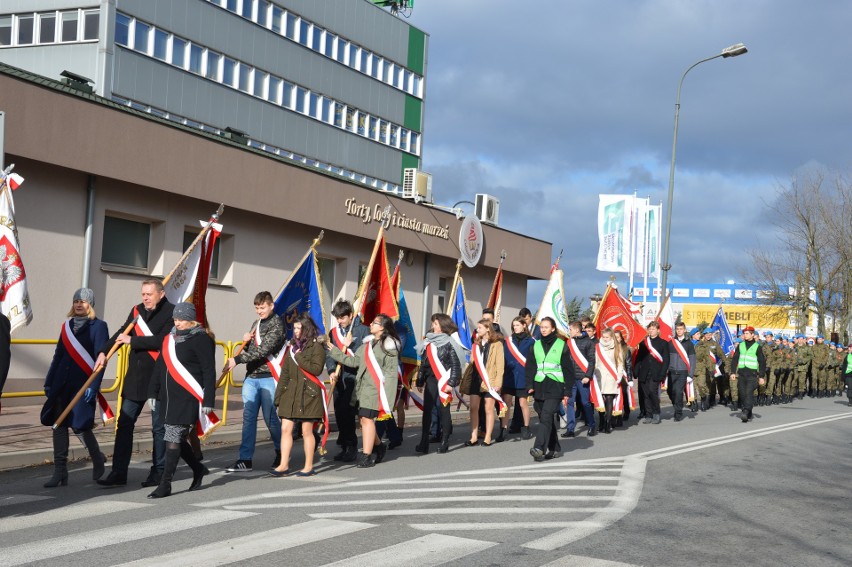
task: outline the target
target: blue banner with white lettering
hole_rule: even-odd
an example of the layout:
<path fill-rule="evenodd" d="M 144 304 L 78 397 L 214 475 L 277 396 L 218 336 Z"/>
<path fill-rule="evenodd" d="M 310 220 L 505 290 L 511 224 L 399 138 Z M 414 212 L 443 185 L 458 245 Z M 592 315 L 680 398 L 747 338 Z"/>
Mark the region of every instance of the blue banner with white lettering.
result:
<path fill-rule="evenodd" d="M 455 295 L 455 300 L 452 309 L 451 317 L 453 321 L 458 327 L 458 340 L 466 349 L 470 350 L 472 346 L 471 339 L 472 335 L 466 311 L 464 287 L 462 278 L 459 277 Z"/>
<path fill-rule="evenodd" d="M 285 329 L 287 339 L 292 338 L 293 330 L 293 323 L 303 314 L 309 314 L 318 327 L 319 334 L 325 334 L 324 317 L 319 289 L 318 272 L 314 250 L 312 249 L 300 265 L 296 268 L 282 291 L 274 301 L 274 312 L 280 316 Z"/>
<path fill-rule="evenodd" d="M 735 345 L 734 339 L 728 324 L 722 307 L 720 307 L 711 325 L 719 331 L 719 343 L 723 351 L 728 354 L 734 349 Z"/>

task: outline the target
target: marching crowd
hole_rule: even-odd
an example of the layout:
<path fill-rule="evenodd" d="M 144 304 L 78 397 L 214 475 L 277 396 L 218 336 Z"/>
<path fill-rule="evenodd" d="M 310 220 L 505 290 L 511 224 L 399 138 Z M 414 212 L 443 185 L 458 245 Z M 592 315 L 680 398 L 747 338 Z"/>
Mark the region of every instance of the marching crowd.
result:
<path fill-rule="evenodd" d="M 470 350 L 462 346 L 454 320 L 441 312 L 430 316 L 430 331 L 415 348 L 421 362 L 410 384 L 403 377 L 399 358 L 403 345 L 392 318 L 380 314 L 362 325 L 349 302 L 340 300 L 331 311 L 338 324 L 325 336 L 306 313 L 295 322 L 289 340 L 269 292 L 258 292 L 253 301 L 257 320 L 243 338 L 243 348 L 223 366 L 222 373 L 244 363 L 242 439 L 237 460 L 227 472 L 252 471 L 258 414 L 262 414 L 276 450 L 270 473 L 274 476 L 315 476 L 314 453 L 325 446 L 329 431 L 328 408 L 332 389 L 339 450 L 333 460 L 368 468 L 380 463 L 388 450 L 402 445 L 405 407 L 413 400 L 423 411 L 421 437 L 414 451 L 424 455 L 435 442 L 439 453 L 448 453 L 453 431 L 451 404 L 466 401 L 470 411 L 470 434 L 463 446 L 493 446 L 515 433 L 534 443 L 529 452 L 536 462 L 561 457 L 560 439 L 575 437 L 578 420 L 585 422 L 587 435 L 607 434 L 626 424 L 634 409 L 644 424 L 661 424 L 660 395 L 665 390 L 673 407 L 673 421 L 682 421 L 685 411 L 697 412 L 728 405 L 747 424 L 756 405 L 788 404 L 807 395 L 830 398 L 847 392 L 852 407 L 852 348 L 798 335 L 792 338 L 766 333 L 761 342 L 753 327 L 746 327 L 729 353 L 722 352 L 713 327 L 688 331 L 682 323 L 676 324 L 671 341 L 661 338 L 658 322 L 647 324 L 647 336 L 633 349 L 619 330 L 598 328 L 587 318 L 570 323 L 567 337 L 557 331 L 556 321 L 546 316 L 536 325 L 526 307 L 511 322 L 506 335 L 489 309 L 476 324 Z M 53 427 L 54 471 L 45 488 L 68 484 L 69 427 L 80 439 L 92 458 L 94 479 L 103 487 L 126 485 L 136 422 L 146 403 L 152 411 L 153 463 L 142 485 L 154 488 L 148 498 L 169 497 L 180 458 L 192 471 L 191 491 L 199 488 L 208 470 L 202 462 L 197 425 L 212 419 L 217 379 L 214 336 L 198 320 L 192 303 L 170 304 L 159 279 L 141 282 L 142 301 L 132 309 L 120 331 L 109 337 L 106 323 L 96 317 L 94 292 L 86 287 L 75 291 L 44 385 L 46 399 L 40 420 Z M 115 345 L 130 345 L 111 467 L 106 478 L 106 460 L 92 431 L 102 372 L 88 386 L 65 419 L 60 416 L 96 369 L 103 368 Z M 292 444 L 301 437 L 306 461 L 299 467 L 291 465 Z M 332 383 L 329 389 L 319 376 L 325 369 Z M 531 428 L 531 409 L 539 416 L 538 427 Z M 361 431 L 361 448 L 358 452 L 357 425 Z"/>

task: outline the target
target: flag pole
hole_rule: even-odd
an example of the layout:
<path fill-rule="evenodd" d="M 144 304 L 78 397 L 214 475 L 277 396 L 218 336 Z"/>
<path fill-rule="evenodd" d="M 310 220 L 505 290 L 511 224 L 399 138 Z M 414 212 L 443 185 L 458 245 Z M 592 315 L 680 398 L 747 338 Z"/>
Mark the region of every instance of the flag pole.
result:
<path fill-rule="evenodd" d="M 73 398 L 56 420 L 52 427 L 55 431 L 68 415 L 76 404 L 82 397 L 86 390 L 96 378 L 99 373 L 105 368 L 112 355 L 122 346 L 118 343 L 114 343 L 106 355 L 103 364 L 96 365 L 92 372 Z M 222 203 L 211 217 L 211 220 L 202 229 L 199 234 L 168 275 L 162 281 L 162 285 L 165 286 L 174 274 L 178 268 L 188 256 L 191 251 L 209 230 L 212 223 L 218 220 L 224 209 L 224 204 Z M 139 315 L 137 314 L 125 328 L 121 334 L 129 334 L 135 325 Z"/>
<path fill-rule="evenodd" d="M 457 263 L 456 270 L 454 275 L 450 298 L 447 304 L 446 309 L 446 314 L 451 315 L 454 307 L 456 295 L 456 291 L 460 274 L 462 264 L 462 260 L 460 257 Z"/>
<path fill-rule="evenodd" d="M 314 239 L 309 249 L 297 264 L 297 266 L 301 265 L 311 253 L 316 251 L 316 248 L 320 243 L 324 236 L 324 230 L 321 230 L 317 238 Z M 224 383 L 226 377 L 230 371 L 229 369 L 224 369 L 224 367 L 216 383 L 216 389 L 220 388 Z M 292 279 L 295 270 L 293 270 L 283 284 L 274 297 L 278 297 L 283 291 Z M 238 356 L 244 349 L 247 345 L 249 341 L 243 341 L 234 352 L 231 358 Z M 258 320 L 258 326 L 260 321 Z"/>

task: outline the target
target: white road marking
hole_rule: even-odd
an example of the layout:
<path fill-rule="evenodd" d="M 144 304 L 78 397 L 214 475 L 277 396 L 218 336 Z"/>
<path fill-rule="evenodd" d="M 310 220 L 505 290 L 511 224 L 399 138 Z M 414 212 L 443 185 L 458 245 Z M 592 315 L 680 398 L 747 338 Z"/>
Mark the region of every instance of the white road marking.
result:
<path fill-rule="evenodd" d="M 416 565 L 420 567 L 428 567 L 440 565 L 492 547 L 497 543 L 436 534 L 430 534 L 402 543 L 359 555 L 326 565 L 326 567 L 374 567 L 378 565 L 396 565 L 401 564 Z"/>
<path fill-rule="evenodd" d="M 596 558 L 573 555 L 568 555 L 541 566 L 542 567 L 641 567 L 637 565 L 614 561 L 605 560 Z"/>
<path fill-rule="evenodd" d="M 465 515 L 469 514 L 480 516 L 487 514 L 504 515 L 508 512 L 515 514 L 546 514 L 580 512 L 584 513 L 603 512 L 608 508 L 594 507 L 588 507 L 556 508 L 552 505 L 544 508 L 525 507 L 519 508 L 495 507 L 467 507 L 463 509 L 451 508 L 391 509 L 381 510 L 316 513 L 308 514 L 312 517 L 332 519 L 347 518 L 373 518 L 377 517 L 425 515 L 429 516 L 452 515 Z"/>
<path fill-rule="evenodd" d="M 0 533 L 5 533 L 63 522 L 98 516 L 109 513 L 123 512 L 151 506 L 150 504 L 146 504 L 105 500 L 96 500 L 88 502 L 29 515 L 13 516 L 7 516 L 0 524 Z"/>
<path fill-rule="evenodd" d="M 400 498 L 396 499 L 350 500 L 329 500 L 298 502 L 266 503 L 228 505 L 223 508 L 230 510 L 250 510 L 296 508 L 336 506 L 363 506 L 376 505 L 442 503 L 475 502 L 482 502 L 485 497 L 481 495 L 457 495 L 453 496 Z M 523 502 L 542 501 L 546 502 L 563 501 L 611 501 L 620 497 L 600 496 L 562 496 L 526 494 L 522 495 L 510 495 L 502 494 L 498 497 L 500 502 Z"/>
<path fill-rule="evenodd" d="M 149 520 L 106 528 L 49 539 L 45 539 L 25 544 L 3 548 L 3 566 L 14 566 L 62 556 L 142 539 L 244 518 L 255 515 L 254 513 L 216 510 L 204 510 Z"/>
<path fill-rule="evenodd" d="M 184 567 L 188 565 L 202 565 L 209 567 L 225 565 L 257 557 L 274 552 L 349 534 L 374 527 L 374 524 L 328 520 L 312 520 L 307 522 L 252 534 L 226 539 L 216 543 L 186 549 L 176 552 L 122 564 L 121 567 L 149 565 L 160 567 Z"/>
<path fill-rule="evenodd" d="M 18 495 L 12 495 L 0 497 L 0 505 L 5 506 L 10 506 L 46 500 L 54 498 L 53 496 L 32 495 L 26 494 L 20 494 Z"/>

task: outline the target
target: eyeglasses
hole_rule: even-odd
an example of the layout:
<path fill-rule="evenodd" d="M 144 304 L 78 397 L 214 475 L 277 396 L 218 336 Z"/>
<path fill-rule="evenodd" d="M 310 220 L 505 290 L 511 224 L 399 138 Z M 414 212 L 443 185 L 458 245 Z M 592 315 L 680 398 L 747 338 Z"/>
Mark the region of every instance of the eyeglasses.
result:
<path fill-rule="evenodd" d="M 369 324 L 372 326 L 379 326 L 383 325 L 381 323 L 377 321 L 374 321 Z"/>

